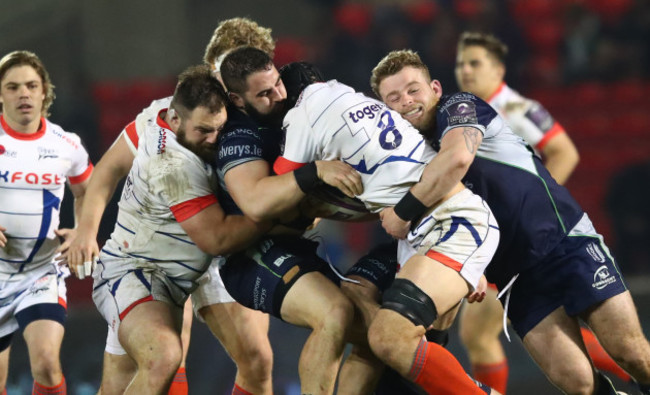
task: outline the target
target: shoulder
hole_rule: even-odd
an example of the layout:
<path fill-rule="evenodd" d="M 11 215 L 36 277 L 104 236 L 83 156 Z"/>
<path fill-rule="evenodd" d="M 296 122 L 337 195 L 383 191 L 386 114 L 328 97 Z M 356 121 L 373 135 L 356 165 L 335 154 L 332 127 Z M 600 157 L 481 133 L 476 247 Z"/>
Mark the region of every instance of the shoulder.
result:
<path fill-rule="evenodd" d="M 46 134 L 49 140 L 54 144 L 64 147 L 68 147 L 75 150 L 83 149 L 81 142 L 81 138 L 75 133 L 66 131 L 60 126 L 46 119 Z"/>

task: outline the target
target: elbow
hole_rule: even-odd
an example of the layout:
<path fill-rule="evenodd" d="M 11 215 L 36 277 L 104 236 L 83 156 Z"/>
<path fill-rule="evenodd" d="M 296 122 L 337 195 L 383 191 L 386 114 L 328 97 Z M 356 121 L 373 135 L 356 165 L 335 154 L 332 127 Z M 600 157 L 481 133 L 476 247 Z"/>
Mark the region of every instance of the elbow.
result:
<path fill-rule="evenodd" d="M 463 177 L 467 171 L 472 163 L 474 159 L 474 155 L 468 152 L 465 152 L 454 155 L 452 162 L 452 168 L 456 171 L 462 173 Z"/>

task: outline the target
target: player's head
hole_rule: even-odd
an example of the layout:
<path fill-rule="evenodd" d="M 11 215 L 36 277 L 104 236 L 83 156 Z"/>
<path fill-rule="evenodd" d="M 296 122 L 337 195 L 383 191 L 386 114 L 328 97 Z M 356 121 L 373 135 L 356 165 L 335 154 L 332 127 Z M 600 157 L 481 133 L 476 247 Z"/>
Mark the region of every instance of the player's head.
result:
<path fill-rule="evenodd" d="M 442 88 L 439 81 L 431 79 L 428 68 L 422 61 L 418 54 L 410 50 L 400 50 L 391 52 L 382 59 L 372 71 L 370 83 L 374 93 L 392 109 L 398 112 L 420 130 L 426 130 L 432 126 L 435 115 L 436 106 L 442 94 Z"/>
<path fill-rule="evenodd" d="M 224 59 L 221 65 L 221 74 L 225 85 L 229 92 L 229 96 L 233 104 L 261 123 L 268 126 L 277 126 L 281 125 L 284 108 L 284 102 L 287 97 L 287 93 L 280 75 L 271 58 L 267 53 L 259 49 L 251 47 L 240 47 L 229 53 Z"/>
<path fill-rule="evenodd" d="M 320 70 L 315 66 L 307 62 L 292 62 L 281 67 L 279 71 L 287 93 L 286 108 L 287 109 L 294 107 L 301 93 L 307 86 L 317 82 L 324 82 L 325 78 Z"/>
<path fill-rule="evenodd" d="M 51 82 L 49 75 L 43 63 L 34 53 L 27 51 L 14 51 L 4 56 L 0 61 L 0 111 L 13 120 L 21 124 L 27 124 L 43 116 L 48 116 L 50 107 L 55 97 L 54 86 Z"/>
<path fill-rule="evenodd" d="M 172 129 L 177 135 L 178 142 L 206 161 L 212 160 L 216 144 L 217 135 L 224 125 L 227 118 L 226 108 L 227 96 L 222 85 L 212 74 L 210 68 L 206 65 L 190 67 L 181 74 L 172 99 L 169 112 L 171 116 L 170 125 Z"/>
<path fill-rule="evenodd" d="M 475 32 L 463 32 L 458 40 L 455 73 L 456 79 L 460 90 L 470 92 L 487 101 L 497 90 L 503 81 L 505 74 L 505 61 L 508 51 L 507 46 L 493 35 Z"/>
<path fill-rule="evenodd" d="M 219 73 L 221 64 L 227 53 L 236 48 L 243 46 L 249 46 L 260 49 L 268 54 L 271 58 L 274 56 L 275 42 L 271 35 L 271 29 L 260 26 L 255 22 L 247 18 L 236 17 L 222 21 L 215 30 L 205 50 L 204 58 L 204 62 L 210 66 L 214 72 Z"/>

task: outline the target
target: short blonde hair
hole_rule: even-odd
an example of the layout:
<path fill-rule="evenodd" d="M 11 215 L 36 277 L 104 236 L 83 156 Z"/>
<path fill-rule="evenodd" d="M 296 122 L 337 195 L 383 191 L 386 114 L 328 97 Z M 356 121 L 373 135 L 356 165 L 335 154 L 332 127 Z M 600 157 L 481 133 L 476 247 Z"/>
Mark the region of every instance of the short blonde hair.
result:
<path fill-rule="evenodd" d="M 204 56 L 204 62 L 210 65 L 214 65 L 218 58 L 230 51 L 241 46 L 251 46 L 259 49 L 267 53 L 270 57 L 274 57 L 275 41 L 271 35 L 271 29 L 259 26 L 257 23 L 247 18 L 236 17 L 222 21 L 215 30 L 209 43 L 206 48 Z"/>
<path fill-rule="evenodd" d="M 12 68 L 22 66 L 31 66 L 37 73 L 40 76 L 45 96 L 42 107 L 42 116 L 47 117 L 49 116 L 49 109 L 55 99 L 54 86 L 51 81 L 48 73 L 43 63 L 37 55 L 32 52 L 23 50 L 14 51 L 4 56 L 0 61 L 0 83 L 7 73 Z M 2 111 L 2 103 L 0 103 L 0 114 Z"/>
<path fill-rule="evenodd" d="M 428 68 L 422 61 L 419 55 L 415 51 L 404 49 L 405 50 L 392 51 L 383 58 L 372 71 L 370 82 L 371 87 L 374 93 L 380 98 L 379 86 L 384 79 L 397 73 L 405 67 L 410 66 L 422 70 L 429 81 L 431 78 Z"/>

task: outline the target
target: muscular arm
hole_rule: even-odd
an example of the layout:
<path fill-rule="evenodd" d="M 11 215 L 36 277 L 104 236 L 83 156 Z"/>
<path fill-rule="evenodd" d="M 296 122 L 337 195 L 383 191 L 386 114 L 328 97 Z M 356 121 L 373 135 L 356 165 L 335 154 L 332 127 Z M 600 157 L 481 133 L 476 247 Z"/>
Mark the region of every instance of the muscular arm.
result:
<path fill-rule="evenodd" d="M 256 221 L 266 220 L 280 217 L 288 210 L 296 206 L 305 195 L 298 185 L 293 171 L 279 175 L 272 176 L 270 166 L 265 160 L 256 160 L 234 167 L 225 174 L 225 181 L 229 192 L 244 214 Z M 336 187 L 348 196 L 353 197 L 363 192 L 363 187 L 360 175 L 350 166 L 338 160 L 324 161 L 315 161 L 318 178 L 327 184 Z"/>
<path fill-rule="evenodd" d="M 72 269 L 98 256 L 99 250 L 96 239 L 102 216 L 107 205 L 115 191 L 120 180 L 126 176 L 131 168 L 134 156 L 122 134 L 102 157 L 95 167 L 92 175 L 84 187 L 84 192 L 80 200 L 75 194 L 76 234 L 73 238 L 66 238 L 66 242 L 58 249 L 65 253 L 68 265 Z M 58 231 L 59 236 L 66 236 L 66 232 Z M 74 195 L 76 187 L 71 187 Z"/>
<path fill-rule="evenodd" d="M 441 147 L 439 152 L 425 168 L 420 181 L 413 186 L 410 191 L 425 207 L 432 207 L 449 194 L 457 192 L 463 187 L 460 181 L 464 176 L 474 159 L 478 148 L 482 141 L 483 135 L 479 129 L 465 126 L 452 129 L 441 139 Z M 389 207 L 383 210 L 380 214 L 382 225 L 388 234 L 399 239 L 405 238 L 410 226 L 410 221 L 403 220 L 396 214 L 393 208 Z"/>
<path fill-rule="evenodd" d="M 442 139 L 440 151 L 425 168 L 420 181 L 411 188 L 411 193 L 427 207 L 431 207 L 456 188 L 459 182 L 463 178 L 474 159 L 478 148 L 482 141 L 483 136 L 480 130 L 472 127 L 459 127 L 450 130 Z"/>
<path fill-rule="evenodd" d="M 277 176 L 271 176 L 270 164 L 263 160 L 255 160 L 234 167 L 225 174 L 225 180 L 227 188 L 233 199 L 245 215 L 257 221 L 274 218 L 296 205 L 305 195 L 300 189 L 292 172 Z"/>
<path fill-rule="evenodd" d="M 269 224 L 265 223 L 256 223 L 241 215 L 226 215 L 218 203 L 216 203 L 207 207 L 198 213 L 179 223 L 183 229 L 197 246 L 200 249 L 204 252 L 211 255 L 222 255 L 238 251 L 250 244 L 259 236 L 269 229 Z"/>
<path fill-rule="evenodd" d="M 558 184 L 564 184 L 569 178 L 579 161 L 579 155 L 575 146 L 569 136 L 565 133 L 558 133 L 549 140 L 543 148 L 542 151 L 545 161 L 545 166 Z"/>

